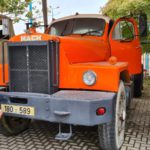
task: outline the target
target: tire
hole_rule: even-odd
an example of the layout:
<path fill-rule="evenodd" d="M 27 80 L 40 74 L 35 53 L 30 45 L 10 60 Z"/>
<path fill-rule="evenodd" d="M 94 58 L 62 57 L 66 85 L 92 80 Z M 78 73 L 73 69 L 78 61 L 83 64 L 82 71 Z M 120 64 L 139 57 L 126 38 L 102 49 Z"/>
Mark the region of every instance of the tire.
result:
<path fill-rule="evenodd" d="M 126 94 L 124 85 L 122 81 L 121 80 L 119 87 L 119 89 L 117 94 L 116 103 L 114 107 L 114 113 L 112 122 L 101 125 L 98 126 L 99 141 L 100 145 L 100 149 L 103 150 L 119 150 L 121 147 L 123 143 L 124 139 L 125 128 L 126 114 Z"/>
<path fill-rule="evenodd" d="M 133 81 L 130 86 L 126 85 L 128 86 L 125 86 L 126 96 L 126 105 L 129 110 L 133 97 L 133 93 L 134 89 L 132 88 L 134 88 Z"/>
<path fill-rule="evenodd" d="M 142 77 L 143 77 L 142 72 L 141 74 L 135 75 L 134 76 L 134 97 L 138 98 L 139 97 L 142 95 L 142 86 L 143 88 L 142 81 L 143 80 Z"/>
<path fill-rule="evenodd" d="M 144 71 L 143 66 L 142 64 L 142 72 L 140 74 L 134 75 L 133 82 L 134 80 L 134 97 L 136 97 L 137 98 L 142 96 L 143 84 L 143 76 L 144 78 L 143 73 L 144 73 L 143 69 Z"/>
<path fill-rule="evenodd" d="M 26 130 L 27 129 L 28 129 L 30 122 L 30 120 L 28 119 L 19 118 L 17 117 L 3 116 L 1 122 L 2 134 L 6 136 L 12 136 L 17 135 L 22 132 Z"/>
<path fill-rule="evenodd" d="M 127 86 L 126 88 L 125 86 L 126 94 L 126 107 L 129 108 L 131 103 L 132 98 L 131 97 L 131 88 Z"/>

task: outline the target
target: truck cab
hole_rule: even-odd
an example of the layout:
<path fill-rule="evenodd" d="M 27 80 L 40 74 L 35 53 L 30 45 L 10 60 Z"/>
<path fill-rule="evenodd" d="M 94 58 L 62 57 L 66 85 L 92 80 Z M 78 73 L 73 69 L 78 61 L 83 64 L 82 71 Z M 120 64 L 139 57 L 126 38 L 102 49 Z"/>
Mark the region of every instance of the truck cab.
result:
<path fill-rule="evenodd" d="M 86 54 L 88 50 L 84 51 L 84 48 L 76 48 L 78 47 L 72 48 L 71 52 L 74 58 L 78 55 L 82 55 L 84 60 L 85 59 L 87 55 L 88 59 L 84 62 L 89 61 L 87 62 L 104 61 L 108 61 L 108 60 L 111 56 L 115 56 L 119 62 L 127 62 L 128 64 L 128 72 L 132 81 L 134 82 L 134 96 L 137 97 L 141 96 L 142 86 L 142 66 L 141 62 L 142 48 L 140 43 L 140 39 L 138 26 L 135 19 L 128 17 L 124 17 L 120 18 L 115 21 L 114 21 L 110 18 L 108 16 L 94 15 L 86 14 L 88 15 L 82 15 L 76 14 L 75 16 L 71 16 L 62 18 L 57 20 L 54 20 L 51 24 L 47 33 L 48 34 L 72 38 L 81 39 L 86 41 L 86 39 L 88 43 L 89 41 L 88 48 L 90 43 L 89 40 L 97 41 L 97 44 L 90 46 L 95 48 L 96 50 L 96 46 L 100 46 L 98 48 L 97 54 L 96 52 L 94 57 L 94 51 L 90 52 L 90 55 Z M 98 59 L 103 55 L 104 53 L 104 59 Z M 78 62 L 81 60 L 77 58 L 78 59 L 73 61 Z M 83 54 L 79 53 L 83 52 Z"/>
<path fill-rule="evenodd" d="M 126 109 L 131 101 L 133 93 L 133 81 L 136 85 L 135 77 L 142 74 L 141 63 L 141 49 L 138 30 L 136 22 L 133 18 L 127 17 L 120 18 L 113 22 L 109 17 L 96 14 L 89 14 L 85 15 L 79 14 L 62 18 L 53 21 L 47 29 L 45 34 L 35 32 L 35 30 L 30 30 L 26 33 L 12 37 L 8 43 L 9 81 L 8 92 L 0 92 L 0 104 L 4 114 L 2 121 L 3 130 L 5 135 L 15 135 L 25 130 L 28 126 L 31 119 L 45 120 L 51 122 L 57 122 L 59 125 L 59 132 L 55 138 L 59 140 L 68 140 L 72 135 L 72 125 L 94 126 L 98 126 L 98 133 L 100 148 L 107 150 L 114 149 L 119 150 L 122 145 L 124 140 L 124 136 L 126 116 Z M 70 133 L 63 133 L 61 129 L 61 124 L 68 124 L 70 127 Z M 141 91 L 140 84 L 137 88 Z M 22 120 L 17 122 L 13 120 Z"/>

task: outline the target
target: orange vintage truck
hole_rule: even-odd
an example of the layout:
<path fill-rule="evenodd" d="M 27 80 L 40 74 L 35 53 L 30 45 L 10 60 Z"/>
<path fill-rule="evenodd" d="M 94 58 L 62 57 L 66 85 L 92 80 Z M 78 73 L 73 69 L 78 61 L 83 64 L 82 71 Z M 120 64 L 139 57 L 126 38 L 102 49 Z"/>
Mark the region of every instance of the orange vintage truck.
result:
<path fill-rule="evenodd" d="M 133 94 L 133 83 L 136 97 L 141 95 L 142 80 L 142 70 L 141 57 L 142 51 L 139 38 L 139 33 L 136 21 L 132 18 L 128 17 L 122 17 L 115 21 L 106 16 L 92 14 L 88 15 L 77 14 L 72 16 L 62 18 L 53 21 L 47 29 L 45 34 L 37 33 L 34 28 L 29 29 L 27 33 L 15 36 L 11 38 L 8 44 L 9 80 L 8 91 L 0 93 L 0 102 L 4 115 L 1 121 L 4 135 L 15 135 L 25 130 L 28 126 L 31 119 L 36 119 L 59 123 L 59 132 L 55 138 L 61 140 L 66 140 L 70 138 L 72 134 L 72 125 L 94 126 L 97 125 L 100 144 L 100 148 L 107 150 L 117 150 L 122 146 L 124 139 L 124 135 L 126 116 L 126 108 L 130 102 Z M 61 124 L 68 124 L 70 128 L 70 133 L 62 133 Z M 142 23 L 142 31 L 144 35 L 146 25 Z"/>

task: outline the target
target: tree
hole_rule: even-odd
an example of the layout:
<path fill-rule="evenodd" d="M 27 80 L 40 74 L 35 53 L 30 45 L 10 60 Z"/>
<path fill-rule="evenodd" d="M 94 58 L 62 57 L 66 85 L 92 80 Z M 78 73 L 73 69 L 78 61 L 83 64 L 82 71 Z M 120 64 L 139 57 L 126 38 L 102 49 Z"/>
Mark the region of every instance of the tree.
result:
<path fill-rule="evenodd" d="M 18 21 L 22 20 L 27 22 L 29 18 L 33 20 L 33 22 L 37 21 L 35 22 L 43 23 L 42 19 L 43 17 L 45 21 L 45 24 L 47 24 L 46 18 L 47 18 L 45 14 L 52 15 L 53 10 L 52 6 L 46 7 L 47 3 L 47 0 L 15 0 L 0 0 L 0 14 L 5 15 L 9 17 L 15 22 L 20 22 Z M 31 2 L 33 3 L 32 11 L 33 12 L 29 11 L 28 7 Z M 42 8 L 42 3 L 43 5 L 44 8 Z"/>
<path fill-rule="evenodd" d="M 107 14 L 109 16 L 113 18 L 116 18 L 130 14 L 130 13 L 135 14 L 140 12 L 143 11 L 148 14 L 150 14 L 150 0 L 109 0 L 105 7 L 102 8 L 102 12 L 103 14 Z"/>
<path fill-rule="evenodd" d="M 28 11 L 26 11 L 26 9 L 31 1 L 32 0 L 0 0 L 0 13 L 8 16 L 12 18 L 13 20 L 18 21 L 21 19 L 22 19 L 22 14 L 24 14 L 26 12 L 25 16 L 30 17 L 32 14 Z"/>

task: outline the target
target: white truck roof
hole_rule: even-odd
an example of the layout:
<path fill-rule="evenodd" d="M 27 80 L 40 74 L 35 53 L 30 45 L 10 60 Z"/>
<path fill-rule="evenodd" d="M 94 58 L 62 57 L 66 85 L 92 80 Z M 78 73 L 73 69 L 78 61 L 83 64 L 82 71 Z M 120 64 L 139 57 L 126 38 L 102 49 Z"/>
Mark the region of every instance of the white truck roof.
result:
<path fill-rule="evenodd" d="M 71 19 L 80 18 L 95 18 L 104 19 L 108 24 L 111 19 L 107 16 L 105 16 L 98 14 L 74 14 L 76 15 L 66 16 L 68 17 L 63 17 L 59 19 L 56 19 L 52 21 L 51 25 L 57 22 L 58 22 Z"/>

